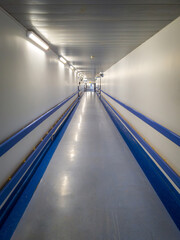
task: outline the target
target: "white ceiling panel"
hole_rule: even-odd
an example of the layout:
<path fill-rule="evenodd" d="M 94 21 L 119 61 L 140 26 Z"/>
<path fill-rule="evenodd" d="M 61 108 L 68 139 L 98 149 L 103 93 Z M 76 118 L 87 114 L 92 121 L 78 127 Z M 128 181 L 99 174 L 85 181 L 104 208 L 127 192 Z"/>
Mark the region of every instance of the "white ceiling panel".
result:
<path fill-rule="evenodd" d="M 23 26 L 36 32 L 49 42 L 52 48 L 57 54 L 62 55 L 72 64 L 77 68 L 81 69 L 89 78 L 93 78 L 98 73 L 107 69 L 117 61 L 125 56 L 180 15 L 180 0 L 93 0 L 79 0 L 75 1 L 69 0 L 15 0 L 0 0 L 0 6 L 20 22 Z M 89 58 L 94 55 L 93 59 Z"/>

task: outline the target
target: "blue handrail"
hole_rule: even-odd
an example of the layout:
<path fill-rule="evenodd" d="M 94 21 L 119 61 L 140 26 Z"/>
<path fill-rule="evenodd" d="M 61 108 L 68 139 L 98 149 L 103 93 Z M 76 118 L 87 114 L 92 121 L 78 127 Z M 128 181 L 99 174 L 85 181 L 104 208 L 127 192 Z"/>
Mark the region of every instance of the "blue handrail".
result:
<path fill-rule="evenodd" d="M 180 136 L 168 129 L 151 119 L 142 114 L 130 107 L 118 100 L 102 90 L 101 91 L 116 102 L 120 105 L 139 118 L 156 130 L 166 137 L 167 138 L 173 142 L 177 145 L 180 146 Z"/>
<path fill-rule="evenodd" d="M 134 130 L 118 113 L 105 99 L 104 97 L 103 99 L 101 99 L 102 102 L 108 105 L 108 106 L 118 117 L 126 126 L 138 140 L 142 145 L 151 155 L 161 167 L 172 180 L 176 185 L 179 189 L 180 187 L 180 178 L 174 170 L 164 161 L 158 153 L 154 151 L 152 147 Z"/>
<path fill-rule="evenodd" d="M 6 140 L 2 143 L 0 145 L 0 156 L 1 156 L 5 153 L 16 144 L 23 138 L 28 134 L 40 124 L 55 112 L 61 107 L 78 93 L 78 91 L 72 94 L 72 95 L 65 99 L 54 107 L 49 110 L 45 113 L 39 117 L 22 129 L 16 133 L 11 137 Z"/>
<path fill-rule="evenodd" d="M 6 184 L 0 192 L 0 226 L 2 225 L 5 219 L 14 205 L 17 199 L 21 193 L 22 189 L 31 176 L 33 171 L 35 170 L 38 164 L 41 159 L 41 154 L 46 147 L 47 146 L 53 141 L 53 136 L 58 134 L 58 132 L 62 126 L 64 122 L 76 105 L 78 103 L 79 99 L 77 97 L 76 99 L 71 105 L 62 117 L 58 121 L 39 144 L 33 152 L 29 156 L 23 164 L 17 171 L 13 176 L 11 180 Z M 40 155 L 40 160 L 39 158 Z"/>
<path fill-rule="evenodd" d="M 104 106 L 111 118 L 118 130 L 121 134 L 134 156 L 158 195 L 179 229 L 180 223 L 179 213 L 177 209 L 179 209 L 180 205 L 179 191 L 178 190 L 180 187 L 180 177 L 164 160 L 159 154 L 155 152 L 153 148 L 128 124 L 106 99 L 103 95 L 101 98 L 99 93 L 98 95 L 100 100 Z"/>

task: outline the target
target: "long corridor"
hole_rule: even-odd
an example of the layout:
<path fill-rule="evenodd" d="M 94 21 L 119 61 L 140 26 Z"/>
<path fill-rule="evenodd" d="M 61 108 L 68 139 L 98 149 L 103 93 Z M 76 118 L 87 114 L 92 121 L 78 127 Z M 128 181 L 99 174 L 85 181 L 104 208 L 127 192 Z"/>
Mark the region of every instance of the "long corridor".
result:
<path fill-rule="evenodd" d="M 62 240 L 151 240 L 174 240 L 179 239 L 179 232 L 163 205 L 151 186 L 135 159 L 99 100 L 96 94 L 92 92 L 87 92 L 84 95 L 66 132 L 54 154 L 49 165 L 28 206 L 12 238 L 14 240 L 37 240 L 41 239 Z"/>

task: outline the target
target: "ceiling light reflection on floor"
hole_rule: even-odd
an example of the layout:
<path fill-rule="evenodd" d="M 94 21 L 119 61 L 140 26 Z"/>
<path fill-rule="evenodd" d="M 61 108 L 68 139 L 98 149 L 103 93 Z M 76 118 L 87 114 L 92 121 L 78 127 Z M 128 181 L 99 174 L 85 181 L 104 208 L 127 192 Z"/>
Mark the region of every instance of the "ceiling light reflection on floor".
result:
<path fill-rule="evenodd" d="M 66 175 L 62 178 L 61 187 L 61 196 L 65 196 L 69 194 L 69 179 L 67 175 Z"/>
<path fill-rule="evenodd" d="M 77 143 L 78 139 L 78 132 L 75 136 L 75 140 Z"/>
<path fill-rule="evenodd" d="M 82 115 L 80 115 L 80 121 L 79 121 L 81 124 L 82 120 Z"/>
<path fill-rule="evenodd" d="M 84 113 L 86 104 L 86 101 L 84 101 L 82 108 L 82 113 Z"/>
<path fill-rule="evenodd" d="M 71 162 L 73 162 L 74 161 L 75 153 L 74 149 L 71 149 L 69 156 L 71 156 L 67 159 Z"/>

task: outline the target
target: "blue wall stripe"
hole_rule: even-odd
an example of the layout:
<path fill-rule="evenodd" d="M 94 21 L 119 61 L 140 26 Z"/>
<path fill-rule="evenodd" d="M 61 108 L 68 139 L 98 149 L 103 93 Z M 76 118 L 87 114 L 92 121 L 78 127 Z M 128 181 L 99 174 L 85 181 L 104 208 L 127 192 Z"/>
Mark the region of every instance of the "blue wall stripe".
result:
<path fill-rule="evenodd" d="M 101 98 L 101 101 L 104 101 L 112 110 L 121 120 L 127 127 L 138 140 L 142 145 L 150 154 L 156 161 L 166 173 L 176 185 L 179 189 L 180 187 L 180 178 L 166 162 L 157 154 L 143 138 L 127 123 L 113 108 L 104 98 Z"/>
<path fill-rule="evenodd" d="M 0 229 L 0 239 L 3 240 L 10 240 L 17 226 L 18 222 L 19 222 L 35 191 L 48 166 L 49 163 L 55 151 L 65 132 L 77 108 L 79 104 L 79 102 L 78 102 L 63 125 L 62 128 L 55 139 L 52 143 L 48 150 L 44 149 L 43 152 L 44 152 L 41 157 L 42 159 L 37 169 L 25 188 L 22 192 L 21 196 L 17 199 L 17 201 L 15 205 L 7 217 L 5 221 Z"/>
<path fill-rule="evenodd" d="M 10 210 L 17 196 L 19 189 L 26 179 L 29 174 L 32 170 L 33 166 L 36 165 L 36 161 L 39 155 L 43 149 L 49 141 L 52 141 L 51 138 L 56 130 L 66 117 L 68 115 L 78 102 L 78 98 L 70 108 L 65 114 L 56 124 L 52 130 L 50 130 L 48 134 L 43 140 L 37 147 L 33 153 L 29 156 L 24 164 L 23 164 L 12 178 L 5 186 L 1 191 L 0 194 L 0 205 L 4 203 L 5 201 L 5 203 L 0 211 L 0 225 L 4 218 Z"/>
<path fill-rule="evenodd" d="M 145 122 L 153 128 L 155 129 L 170 140 L 179 146 L 180 146 L 180 136 L 170 130 L 166 128 L 149 118 L 142 114 L 138 112 L 132 108 L 121 102 L 107 93 L 102 90 L 101 91 L 116 102 L 123 107 Z"/>
<path fill-rule="evenodd" d="M 156 192 L 179 229 L 180 229 L 180 195 L 169 181 L 157 166 L 146 152 L 140 145 L 133 136 L 121 122 L 118 117 L 110 106 L 109 104 L 102 100 L 103 98 L 104 97 L 100 98 L 100 94 L 99 97 L 102 103 L 109 114 L 112 120 L 120 133 L 129 147 L 140 166 Z"/>
<path fill-rule="evenodd" d="M 61 107 L 73 97 L 79 92 L 76 92 L 69 97 L 65 99 L 57 105 L 44 114 L 42 115 L 31 123 L 21 130 L 16 133 L 11 137 L 2 143 L 0 145 L 0 156 L 1 156 L 5 153 L 16 144 L 23 138 L 28 134 L 40 124 L 56 111 Z"/>

